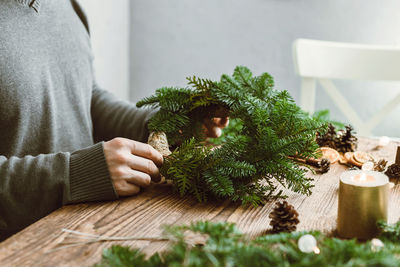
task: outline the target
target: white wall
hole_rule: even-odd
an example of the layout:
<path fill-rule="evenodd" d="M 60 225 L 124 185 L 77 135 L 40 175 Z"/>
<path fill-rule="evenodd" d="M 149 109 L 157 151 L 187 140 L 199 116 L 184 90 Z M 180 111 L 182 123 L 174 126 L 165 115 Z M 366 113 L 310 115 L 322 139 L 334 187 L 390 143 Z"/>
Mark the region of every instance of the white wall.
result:
<path fill-rule="evenodd" d="M 164 86 L 182 86 L 186 85 L 185 76 L 195 75 L 216 79 L 223 73 L 231 73 L 235 65 L 246 65 L 257 73 L 269 71 L 275 78 L 277 89 L 288 89 L 295 99 L 299 101 L 300 82 L 293 69 L 291 47 L 293 40 L 300 37 L 336 41 L 394 45 L 400 45 L 400 1 L 393 0 L 210 0 L 79 0 L 89 15 L 98 81 L 105 88 L 115 93 L 122 98 L 136 101 L 153 93 L 155 89 Z M 350 102 L 355 102 L 362 118 L 368 118 L 400 90 L 399 84 L 390 83 L 377 84 L 373 83 L 339 81 L 338 85 L 347 96 Z M 375 135 L 400 136 L 399 107 L 374 131 Z M 317 92 L 317 109 L 330 108 L 333 118 L 344 121 L 344 117 L 321 90 Z"/>
<path fill-rule="evenodd" d="M 257 73 L 268 71 L 275 77 L 277 89 L 288 89 L 295 99 L 299 100 L 300 82 L 293 69 L 291 47 L 293 40 L 300 37 L 336 41 L 394 45 L 400 45 L 400 1 L 390 0 L 237 0 L 131 0 L 131 99 L 135 101 L 150 94 L 157 88 L 163 86 L 185 86 L 185 76 L 195 75 L 216 79 L 223 73 L 231 73 L 235 65 L 246 65 Z M 349 82 L 339 82 L 350 101 L 355 103 L 363 118 L 368 117 L 400 90 L 398 84 L 388 83 L 379 85 Z M 373 132 L 377 135 L 385 135 L 400 136 L 399 117 L 400 107 Z M 317 109 L 329 108 L 334 119 L 345 120 L 343 116 L 333 105 L 323 92 L 319 91 L 317 95 Z"/>
<path fill-rule="evenodd" d="M 101 87 L 112 92 L 122 99 L 129 99 L 129 6 L 129 0 L 79 0 L 88 17 L 91 34 L 92 44 L 95 58 L 94 62 L 96 73 L 97 81 Z"/>

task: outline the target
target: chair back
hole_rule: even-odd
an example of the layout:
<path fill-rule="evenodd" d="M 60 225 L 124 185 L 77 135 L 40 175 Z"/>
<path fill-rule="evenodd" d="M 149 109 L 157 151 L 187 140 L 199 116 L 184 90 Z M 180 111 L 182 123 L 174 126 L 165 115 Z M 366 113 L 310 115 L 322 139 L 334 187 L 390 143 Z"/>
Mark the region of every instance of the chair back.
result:
<path fill-rule="evenodd" d="M 297 39 L 294 43 L 294 55 L 296 70 L 301 77 L 308 77 L 338 79 L 363 80 L 400 80 L 400 48 L 381 46 L 332 42 L 303 39 Z"/>
<path fill-rule="evenodd" d="M 315 93 L 316 83 L 318 82 L 331 98 L 336 105 L 349 120 L 360 135 L 372 135 L 371 131 L 400 103 L 400 92 L 396 97 L 392 99 L 378 112 L 366 122 L 362 121 L 346 99 L 335 86 L 331 79 L 362 80 L 389 81 L 400 81 L 400 48 L 372 45 L 332 42 L 304 39 L 297 39 L 293 45 L 293 52 L 295 69 L 297 74 L 302 78 L 301 95 L 301 108 L 313 114 L 315 105 Z"/>

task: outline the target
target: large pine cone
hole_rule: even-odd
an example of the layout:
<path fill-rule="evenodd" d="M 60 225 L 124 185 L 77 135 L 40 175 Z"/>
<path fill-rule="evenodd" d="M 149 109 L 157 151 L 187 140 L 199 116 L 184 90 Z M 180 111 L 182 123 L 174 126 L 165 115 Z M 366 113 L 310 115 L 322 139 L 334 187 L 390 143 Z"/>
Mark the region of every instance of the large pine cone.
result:
<path fill-rule="evenodd" d="M 317 136 L 316 140 L 319 146 L 321 147 L 325 146 L 330 147 L 335 149 L 336 147 L 336 140 L 337 136 L 336 129 L 332 124 L 329 124 L 328 127 L 328 131 L 323 135 L 322 135 L 319 133 L 317 133 Z"/>
<path fill-rule="evenodd" d="M 272 227 L 272 232 L 276 233 L 285 232 L 291 232 L 296 230 L 296 227 L 299 222 L 298 215 L 299 217 L 299 215 L 292 205 L 288 204 L 287 200 L 282 202 L 277 202 L 273 211 L 270 213 L 269 218 L 271 218 L 271 220 L 270 224 Z"/>
<path fill-rule="evenodd" d="M 336 147 L 337 151 L 344 153 L 349 152 L 354 152 L 357 148 L 357 139 L 358 138 L 353 135 L 353 127 L 351 125 L 345 126 L 345 130 L 343 130 L 339 131 L 339 135 L 338 139 L 336 143 Z"/>
<path fill-rule="evenodd" d="M 345 153 L 346 152 L 352 152 L 356 150 L 357 146 L 357 137 L 354 136 L 353 128 L 351 125 L 345 126 L 345 129 L 340 131 L 336 132 L 336 127 L 331 124 L 329 124 L 328 131 L 324 135 L 318 134 L 316 140 L 319 146 L 326 146 L 335 149 L 339 152 Z"/>
<path fill-rule="evenodd" d="M 390 165 L 387 169 L 385 173 L 389 178 L 398 179 L 400 178 L 400 165 L 396 164 L 391 164 L 393 165 Z"/>

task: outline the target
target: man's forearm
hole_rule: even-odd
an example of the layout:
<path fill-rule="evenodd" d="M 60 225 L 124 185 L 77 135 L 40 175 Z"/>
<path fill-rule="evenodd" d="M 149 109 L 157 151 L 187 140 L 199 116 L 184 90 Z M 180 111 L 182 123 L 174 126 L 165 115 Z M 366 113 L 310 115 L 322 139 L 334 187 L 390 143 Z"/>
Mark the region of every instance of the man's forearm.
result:
<path fill-rule="evenodd" d="M 37 156 L 13 157 L 7 158 L 0 155 L 0 238 L 20 230 L 65 204 L 87 201 L 108 200 L 117 198 L 109 174 L 103 151 L 102 143 L 71 153 L 65 152 L 50 154 L 42 154 Z"/>

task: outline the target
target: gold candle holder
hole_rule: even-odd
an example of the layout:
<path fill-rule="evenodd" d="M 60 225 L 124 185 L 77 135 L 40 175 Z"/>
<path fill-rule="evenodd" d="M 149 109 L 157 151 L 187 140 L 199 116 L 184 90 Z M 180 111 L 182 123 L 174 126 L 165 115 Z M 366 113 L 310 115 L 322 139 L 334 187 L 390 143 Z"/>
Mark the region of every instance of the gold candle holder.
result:
<path fill-rule="evenodd" d="M 345 238 L 356 238 L 365 240 L 376 236 L 379 232 L 377 225 L 378 220 L 387 221 L 388 214 L 389 188 L 389 178 L 384 174 L 379 172 L 371 171 L 353 170 L 343 172 L 340 178 L 337 225 L 337 230 L 340 237 Z"/>

